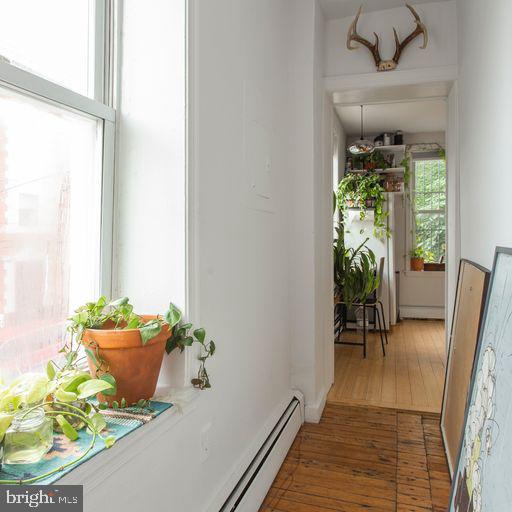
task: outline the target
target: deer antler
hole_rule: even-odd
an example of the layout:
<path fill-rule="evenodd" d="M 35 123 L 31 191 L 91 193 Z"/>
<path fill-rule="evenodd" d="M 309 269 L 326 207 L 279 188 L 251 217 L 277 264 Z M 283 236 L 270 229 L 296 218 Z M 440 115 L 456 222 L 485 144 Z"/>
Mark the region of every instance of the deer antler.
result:
<path fill-rule="evenodd" d="M 357 33 L 357 23 L 359 19 L 360 15 L 362 11 L 362 5 L 358 11 L 356 16 L 354 20 L 350 26 L 347 36 L 347 48 L 350 50 L 356 49 L 358 46 L 352 46 L 351 43 L 352 41 L 357 42 L 363 45 L 370 50 L 374 59 L 376 66 L 379 67 L 382 60 L 380 56 L 379 45 L 379 40 L 378 36 L 374 31 L 375 40 L 374 44 L 362 37 Z"/>
<path fill-rule="evenodd" d="M 405 38 L 403 42 L 400 42 L 396 29 L 393 29 L 396 47 L 395 53 L 393 59 L 389 60 L 382 60 L 380 56 L 379 45 L 379 36 L 374 32 L 375 40 L 374 44 L 361 36 L 357 32 L 357 24 L 362 11 L 362 6 L 360 7 L 354 20 L 350 25 L 347 36 L 347 49 L 352 50 L 357 49 L 357 46 L 352 46 L 352 41 L 357 42 L 365 46 L 372 54 L 378 71 L 387 71 L 396 69 L 399 59 L 404 48 L 418 36 L 422 34 L 424 38 L 423 45 L 419 48 L 426 49 L 428 42 L 428 33 L 426 27 L 421 21 L 419 16 L 412 6 L 405 4 L 412 14 L 416 23 L 416 27 L 414 31 Z"/>
<path fill-rule="evenodd" d="M 407 4 L 406 6 L 411 12 L 414 18 L 415 18 L 416 26 L 415 30 L 404 39 L 403 42 L 400 42 L 396 29 L 394 27 L 393 29 L 395 40 L 396 48 L 394 56 L 392 60 L 398 64 L 401 54 L 405 47 L 410 43 L 417 37 L 423 33 L 423 45 L 419 47 L 424 50 L 428 43 L 428 32 L 426 27 L 415 10 L 411 5 Z"/>

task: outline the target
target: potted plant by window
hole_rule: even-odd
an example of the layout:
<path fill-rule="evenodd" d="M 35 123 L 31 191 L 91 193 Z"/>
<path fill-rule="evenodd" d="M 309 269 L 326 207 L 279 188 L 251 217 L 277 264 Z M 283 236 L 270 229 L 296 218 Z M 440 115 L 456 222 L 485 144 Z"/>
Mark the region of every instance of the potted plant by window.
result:
<path fill-rule="evenodd" d="M 215 351 L 214 341 L 205 342 L 206 335 L 204 329 L 196 329 L 190 334 L 193 324 L 181 324 L 181 311 L 171 303 L 164 315 L 137 315 L 126 297 L 109 302 L 103 296 L 96 302 L 88 303 L 78 308 L 70 320 L 70 330 L 72 337 L 84 346 L 92 376 L 112 384 L 112 388 L 100 393 L 99 400 L 115 408 L 133 405 L 151 398 L 155 391 L 164 353 L 169 353 L 178 347 L 180 351 L 196 342 L 201 345 L 199 376 L 191 382 L 201 389 L 211 387 L 204 363 Z"/>
<path fill-rule="evenodd" d="M 421 246 L 416 246 L 409 252 L 410 258 L 410 267 L 411 271 L 424 271 L 425 256 L 425 252 Z"/>

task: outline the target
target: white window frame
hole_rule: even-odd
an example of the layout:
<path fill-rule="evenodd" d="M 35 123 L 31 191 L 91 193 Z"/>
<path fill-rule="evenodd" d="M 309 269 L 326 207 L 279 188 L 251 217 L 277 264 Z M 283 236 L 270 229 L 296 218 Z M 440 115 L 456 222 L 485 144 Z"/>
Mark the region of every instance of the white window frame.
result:
<path fill-rule="evenodd" d="M 42 101 L 89 116 L 102 122 L 103 128 L 101 205 L 100 276 L 100 292 L 109 297 L 112 291 L 113 218 L 116 117 L 116 112 L 113 106 L 113 79 L 114 45 L 113 28 L 115 19 L 114 12 L 116 6 L 113 0 L 92 0 L 94 4 L 93 14 L 94 20 L 95 46 L 93 67 L 94 71 L 93 98 L 82 95 L 58 84 L 10 64 L 7 59 L 0 59 L 0 86 L 8 88 Z"/>
<path fill-rule="evenodd" d="M 442 160 L 438 152 L 432 151 L 424 152 L 412 153 L 410 159 L 411 172 L 410 177 L 410 195 L 408 213 L 408 221 L 409 227 L 408 234 L 407 254 L 416 245 L 416 229 L 415 214 L 417 213 L 415 209 L 415 191 L 416 163 L 420 161 L 431 160 Z M 446 222 L 446 208 L 442 210 L 421 210 L 421 213 L 432 214 L 445 214 L 445 224 Z M 445 199 L 446 197 L 446 187 L 445 189 Z M 410 265 L 409 258 L 408 260 L 408 265 Z"/>

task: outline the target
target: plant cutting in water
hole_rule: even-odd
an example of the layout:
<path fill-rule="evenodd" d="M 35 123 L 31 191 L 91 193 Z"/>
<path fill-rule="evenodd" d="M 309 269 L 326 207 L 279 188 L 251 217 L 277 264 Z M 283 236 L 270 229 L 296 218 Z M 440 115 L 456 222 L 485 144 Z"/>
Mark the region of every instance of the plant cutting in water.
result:
<path fill-rule="evenodd" d="M 74 442 L 78 437 L 78 430 L 86 426 L 91 435 L 91 441 L 85 452 L 77 458 L 52 471 L 24 480 L 0 480 L 0 484 L 31 483 L 51 475 L 83 459 L 93 448 L 98 437 L 102 438 L 107 448 L 114 444 L 115 438 L 111 436 L 103 436 L 102 432 L 106 426 L 105 420 L 95 405 L 88 400 L 96 395 L 100 389 L 104 391 L 112 387 L 110 383 L 96 379 L 92 379 L 90 375 L 70 368 L 66 365 L 66 369 L 60 369 L 50 362 L 47 368 L 47 375 L 27 373 L 14 380 L 9 386 L 3 386 L 0 391 L 0 440 L 2 442 L 11 425 L 21 424 L 37 412 L 42 411 L 46 417 L 53 421 L 53 428 L 58 430 Z M 15 430 L 9 433 L 9 442 L 15 444 L 17 449 L 29 451 L 37 449 L 37 435 Z"/>

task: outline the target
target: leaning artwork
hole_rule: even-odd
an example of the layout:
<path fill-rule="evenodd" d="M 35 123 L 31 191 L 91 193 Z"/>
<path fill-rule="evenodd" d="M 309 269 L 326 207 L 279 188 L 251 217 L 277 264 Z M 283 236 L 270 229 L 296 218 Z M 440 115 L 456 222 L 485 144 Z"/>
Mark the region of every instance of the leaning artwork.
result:
<path fill-rule="evenodd" d="M 457 467 L 453 477 L 450 512 L 503 512 L 512 509 L 512 486 L 510 486 L 510 462 L 512 458 L 512 376 L 512 249 L 497 248 L 492 273 L 472 377 L 469 399 L 466 409 L 464 432 L 459 451 Z"/>

